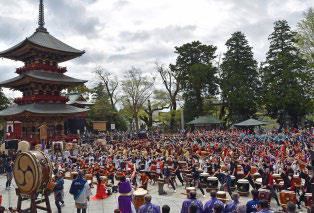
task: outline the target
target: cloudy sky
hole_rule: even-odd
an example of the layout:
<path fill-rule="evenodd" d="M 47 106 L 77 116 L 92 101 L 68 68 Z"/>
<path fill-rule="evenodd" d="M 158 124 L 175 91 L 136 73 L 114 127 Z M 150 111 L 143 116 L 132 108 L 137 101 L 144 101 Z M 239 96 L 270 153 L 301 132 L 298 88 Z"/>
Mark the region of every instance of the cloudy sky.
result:
<path fill-rule="evenodd" d="M 100 65 L 118 76 L 122 76 L 124 71 L 133 66 L 140 68 L 146 72 L 153 72 L 155 61 L 166 64 L 175 62 L 174 47 L 195 40 L 199 40 L 204 43 L 216 45 L 218 49 L 217 54 L 222 54 L 225 50 L 224 44 L 233 32 L 240 31 L 245 33 L 258 61 L 263 61 L 268 47 L 267 37 L 272 31 L 274 21 L 280 19 L 286 19 L 292 28 L 296 27 L 297 22 L 302 18 L 303 12 L 314 5 L 314 0 L 45 0 L 45 15 L 46 27 L 51 34 L 75 48 L 85 50 L 86 54 L 81 57 L 70 62 L 63 63 L 62 66 L 67 66 L 69 71 L 67 74 L 78 78 L 90 80 L 87 86 L 93 86 L 96 82 L 92 71 Z M 5 50 L 32 34 L 37 26 L 39 0 L 0 0 L 0 50 Z M 20 63 L 4 59 L 0 59 L 0 81 L 15 76 L 15 68 L 21 66 Z M 15 93 L 5 90 L 6 94 L 11 95 Z"/>

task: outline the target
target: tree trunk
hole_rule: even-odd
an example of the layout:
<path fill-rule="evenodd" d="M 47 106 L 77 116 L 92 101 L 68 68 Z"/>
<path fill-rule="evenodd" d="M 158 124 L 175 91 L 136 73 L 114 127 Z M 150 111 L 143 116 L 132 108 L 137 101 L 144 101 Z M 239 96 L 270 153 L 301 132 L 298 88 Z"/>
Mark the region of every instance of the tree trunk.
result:
<path fill-rule="evenodd" d="M 174 100 L 172 100 L 171 114 L 170 123 L 170 130 L 173 131 L 175 130 L 175 124 L 176 110 L 177 106 L 175 98 Z"/>
<path fill-rule="evenodd" d="M 148 129 L 151 130 L 153 125 L 153 114 L 152 111 L 149 115 L 148 122 Z"/>
<path fill-rule="evenodd" d="M 139 132 L 139 121 L 138 114 L 136 111 L 134 115 L 135 122 L 136 132 Z"/>
<path fill-rule="evenodd" d="M 152 129 L 153 121 L 153 112 L 151 107 L 151 103 L 149 99 L 148 101 L 148 114 L 147 112 L 148 116 L 148 129 L 151 130 Z"/>

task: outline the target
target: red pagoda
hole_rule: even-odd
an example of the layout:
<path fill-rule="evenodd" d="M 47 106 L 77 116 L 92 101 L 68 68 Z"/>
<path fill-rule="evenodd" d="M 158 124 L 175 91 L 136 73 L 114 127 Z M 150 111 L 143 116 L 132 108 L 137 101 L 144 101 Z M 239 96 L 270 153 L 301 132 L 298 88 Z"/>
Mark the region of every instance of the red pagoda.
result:
<path fill-rule="evenodd" d="M 40 0 L 38 28 L 32 35 L 16 45 L 0 53 L 0 57 L 24 62 L 24 66 L 16 69 L 17 77 L 8 80 L 0 83 L 0 87 L 4 87 L 23 92 L 23 97 L 15 99 L 16 104 L 0 112 L 0 117 L 11 123 L 15 121 L 20 126 L 11 134 L 6 137 L 25 140 L 37 144 L 42 140 L 46 140 L 50 141 L 63 139 L 64 141 L 68 137 L 74 137 L 64 135 L 64 122 L 69 119 L 78 118 L 85 118 L 87 114 L 87 109 L 81 108 L 66 104 L 69 100 L 68 97 L 61 95 L 61 91 L 69 87 L 77 86 L 88 81 L 76 79 L 63 74 L 68 70 L 64 67 L 59 67 L 58 64 L 75 58 L 81 56 L 85 52 L 76 49 L 62 42 L 50 34 L 44 26 L 44 9 L 43 0 Z"/>

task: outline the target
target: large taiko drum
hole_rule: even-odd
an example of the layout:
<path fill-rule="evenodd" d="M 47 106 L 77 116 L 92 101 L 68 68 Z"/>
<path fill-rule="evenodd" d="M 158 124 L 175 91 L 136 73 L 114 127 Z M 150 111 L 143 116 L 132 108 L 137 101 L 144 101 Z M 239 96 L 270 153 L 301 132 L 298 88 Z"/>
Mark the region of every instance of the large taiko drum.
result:
<path fill-rule="evenodd" d="M 218 178 L 216 177 L 208 177 L 207 180 L 208 184 L 208 188 L 207 191 L 217 190 L 218 188 Z"/>
<path fill-rule="evenodd" d="M 147 191 L 141 188 L 140 188 L 134 192 L 133 195 L 133 203 L 136 209 L 139 209 L 140 206 L 144 205 L 145 201 L 144 199 L 146 194 L 147 194 Z"/>
<path fill-rule="evenodd" d="M 30 151 L 28 152 L 23 152 L 17 156 L 16 160 L 15 160 L 13 172 L 15 181 L 19 189 L 22 194 L 27 194 L 29 195 L 40 191 L 47 188 L 48 183 L 51 181 L 52 175 L 52 166 L 46 155 L 40 151 Z"/>
<path fill-rule="evenodd" d="M 199 186 L 202 188 L 207 188 L 208 184 L 207 179 L 209 177 L 209 173 L 201 173 L 200 176 L 200 181 Z"/>
<path fill-rule="evenodd" d="M 282 180 L 281 175 L 280 174 L 276 174 L 276 173 L 272 175 L 274 180 L 276 184 L 279 184 Z"/>
<path fill-rule="evenodd" d="M 237 183 L 237 185 L 238 193 L 243 196 L 245 196 L 249 194 L 249 187 L 250 189 L 249 181 L 245 179 L 239 179 Z"/>
<path fill-rule="evenodd" d="M 231 176 L 231 190 L 234 191 L 235 191 L 236 187 L 236 180 L 235 176 L 231 175 L 230 178 Z"/>
<path fill-rule="evenodd" d="M 269 203 L 271 200 L 271 195 L 270 190 L 261 188 L 258 190 L 259 194 L 259 200 L 267 200 Z"/>
<path fill-rule="evenodd" d="M 279 193 L 280 200 L 280 204 L 284 206 L 287 205 L 287 204 L 289 201 L 295 204 L 297 203 L 296 197 L 296 193 L 291 191 L 283 190 Z"/>

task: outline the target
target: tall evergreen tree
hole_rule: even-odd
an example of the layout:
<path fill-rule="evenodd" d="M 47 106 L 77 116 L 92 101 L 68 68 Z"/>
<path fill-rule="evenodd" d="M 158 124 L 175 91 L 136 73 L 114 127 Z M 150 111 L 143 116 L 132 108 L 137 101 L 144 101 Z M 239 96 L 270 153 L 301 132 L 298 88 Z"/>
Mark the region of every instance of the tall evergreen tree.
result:
<path fill-rule="evenodd" d="M 223 99 L 226 101 L 229 114 L 227 119 L 233 122 L 238 121 L 252 117 L 257 111 L 260 98 L 258 93 L 260 85 L 259 76 L 257 68 L 257 61 L 254 59 L 252 49 L 249 45 L 245 35 L 241 32 L 235 32 L 226 43 L 227 51 L 224 55 L 223 61 L 221 65 L 221 83 L 220 85 L 222 92 Z"/>
<path fill-rule="evenodd" d="M 190 121 L 197 116 L 202 115 L 203 111 L 203 99 L 208 96 L 215 95 L 217 91 L 217 79 L 215 75 L 217 71 L 217 68 L 213 66 L 213 61 L 216 57 L 215 55 L 216 47 L 212 45 L 205 45 L 198 41 L 194 41 L 175 48 L 178 55 L 175 65 L 169 65 L 172 71 L 180 73 L 180 79 L 181 85 L 183 92 L 183 96 L 185 103 L 184 107 L 185 117 L 186 121 Z"/>
<path fill-rule="evenodd" d="M 296 38 L 295 40 L 296 33 L 291 30 L 286 20 L 281 20 L 274 23 L 274 32 L 269 37 L 270 45 L 265 62 L 262 66 L 262 76 L 264 101 L 268 114 L 277 119 L 281 127 L 285 127 L 289 124 L 289 126 L 297 127 L 302 119 L 309 111 L 313 111 L 313 106 L 311 103 L 310 91 L 313 90 L 313 76 L 308 67 L 306 61 L 302 59 L 295 44 Z"/>

